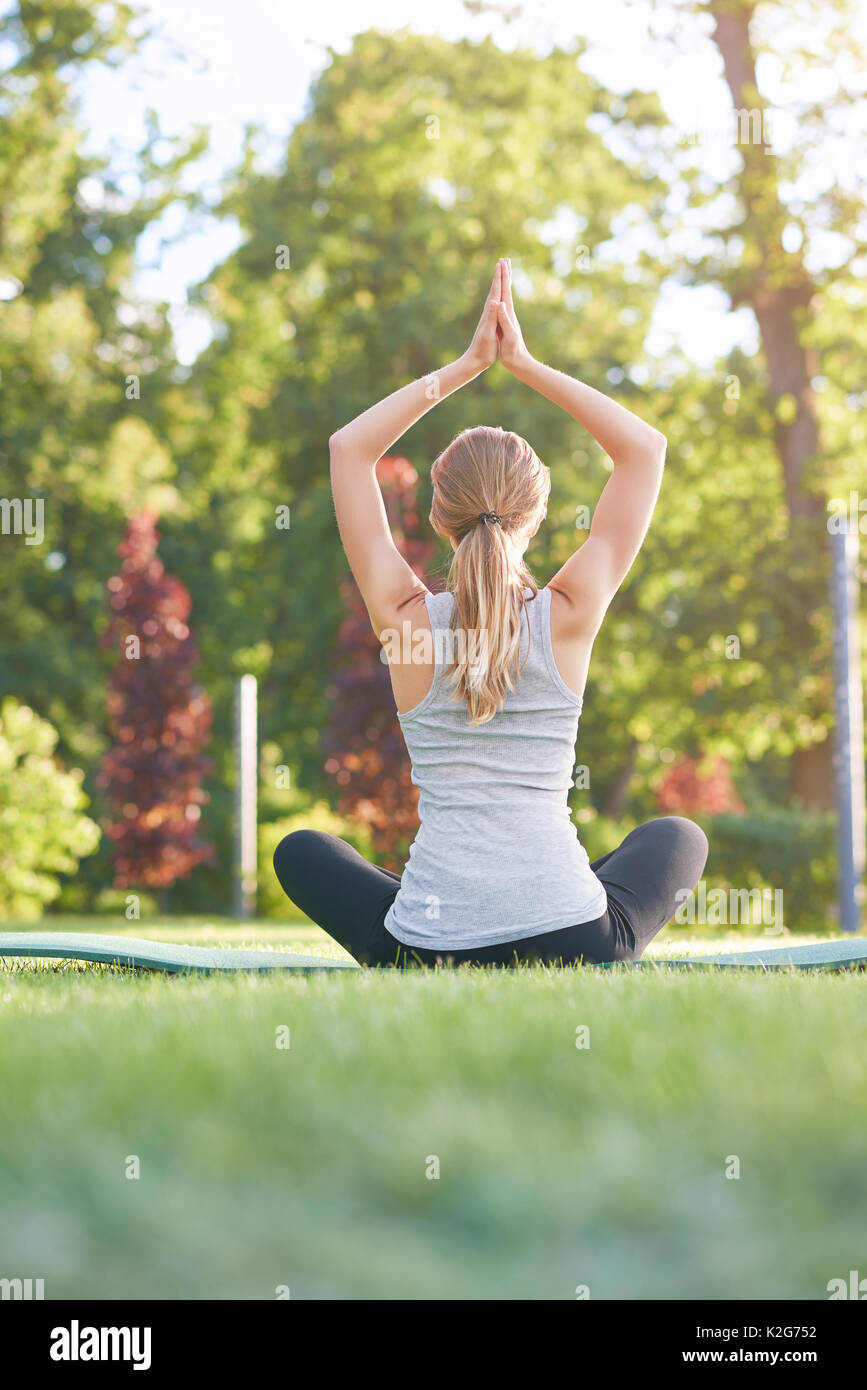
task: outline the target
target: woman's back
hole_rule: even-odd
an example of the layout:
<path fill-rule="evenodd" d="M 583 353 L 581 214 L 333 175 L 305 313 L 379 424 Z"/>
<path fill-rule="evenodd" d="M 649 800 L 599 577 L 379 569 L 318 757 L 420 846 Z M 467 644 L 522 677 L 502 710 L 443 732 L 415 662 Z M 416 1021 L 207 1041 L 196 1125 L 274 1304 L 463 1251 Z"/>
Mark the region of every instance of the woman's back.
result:
<path fill-rule="evenodd" d="M 413 782 L 420 787 L 419 812 L 421 825 L 401 881 L 401 888 L 386 919 L 386 929 L 407 945 L 462 948 L 529 936 L 597 918 L 606 910 L 605 889 L 593 873 L 570 816 L 567 797 L 573 781 L 574 751 L 582 699 L 567 687 L 557 669 L 551 641 L 551 590 L 546 587 L 525 602 L 522 618 L 520 669 L 515 690 L 509 693 L 502 708 L 488 722 L 472 726 L 464 701 L 456 701 L 447 673 L 454 642 L 462 635 L 452 633 L 453 600 L 449 593 L 425 596 L 435 661 L 432 684 L 421 702 L 399 716 L 413 768 Z"/>

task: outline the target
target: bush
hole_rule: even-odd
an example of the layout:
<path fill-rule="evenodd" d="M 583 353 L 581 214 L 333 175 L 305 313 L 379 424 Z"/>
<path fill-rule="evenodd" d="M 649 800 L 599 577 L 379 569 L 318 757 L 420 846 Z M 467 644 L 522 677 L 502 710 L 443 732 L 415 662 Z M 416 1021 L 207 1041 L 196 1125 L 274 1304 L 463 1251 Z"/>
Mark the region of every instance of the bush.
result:
<path fill-rule="evenodd" d="M 0 917 L 39 919 L 45 904 L 56 898 L 60 890 L 57 874 L 75 872 L 79 859 L 94 852 L 101 836 L 97 824 L 80 812 L 89 802 L 81 787 L 84 773 L 79 769 L 64 770 L 53 755 L 58 735 L 52 725 L 9 696 L 0 707 Z"/>
<path fill-rule="evenodd" d="M 614 819 L 600 815 L 591 807 L 584 807 L 573 814 L 579 838 L 591 862 L 615 849 L 637 823 L 633 818 Z"/>
<path fill-rule="evenodd" d="M 784 921 L 789 930 L 820 931 L 827 929 L 835 915 L 837 859 L 835 837 L 835 816 L 769 808 L 742 816 L 720 815 L 704 825 L 711 845 L 705 877 L 708 885 L 750 889 L 764 887 L 783 890 Z"/>
<path fill-rule="evenodd" d="M 272 863 L 274 851 L 281 840 L 287 835 L 301 829 L 313 829 L 336 835 L 346 840 L 368 859 L 372 859 L 370 829 L 338 815 L 323 800 L 278 820 L 260 825 L 258 841 L 259 859 L 259 911 L 263 916 L 284 919 L 297 913 L 288 901 L 276 877 Z"/>
<path fill-rule="evenodd" d="M 198 864 L 214 862 L 213 846 L 199 838 L 201 808 L 208 798 L 201 784 L 212 764 L 201 751 L 209 739 L 212 715 L 209 698 L 191 677 L 199 658 L 188 623 L 192 600 L 185 586 L 167 574 L 156 552 L 159 538 L 154 514 L 146 511 L 129 519 L 118 552 L 124 560 L 120 573 L 107 580 L 111 617 L 101 645 L 119 654 L 109 685 L 107 707 L 115 742 L 103 758 L 97 782 L 105 791 L 114 815 L 106 834 L 112 844 L 115 888 L 144 887 L 159 891 L 188 876 Z"/>
<path fill-rule="evenodd" d="M 835 915 L 836 879 L 835 817 L 769 807 L 742 815 L 724 814 L 711 817 L 695 817 L 707 834 L 710 848 L 704 879 L 706 890 L 783 889 L 783 917 L 786 928 L 793 931 L 826 931 Z M 636 823 L 633 819 L 613 820 L 597 815 L 590 807 L 574 815 L 578 833 L 591 861 L 617 847 Z"/>

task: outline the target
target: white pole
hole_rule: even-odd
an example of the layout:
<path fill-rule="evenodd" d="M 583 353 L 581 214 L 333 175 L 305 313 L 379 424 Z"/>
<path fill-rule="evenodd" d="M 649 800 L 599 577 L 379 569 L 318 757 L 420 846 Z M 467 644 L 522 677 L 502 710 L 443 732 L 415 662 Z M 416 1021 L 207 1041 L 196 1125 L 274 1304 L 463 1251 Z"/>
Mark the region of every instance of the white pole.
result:
<path fill-rule="evenodd" d="M 835 743 L 834 760 L 837 811 L 838 875 L 839 926 L 847 932 L 857 932 L 860 926 L 865 887 L 865 808 L 863 698 L 858 621 L 858 523 L 832 533 L 832 593 L 834 616 Z"/>
<path fill-rule="evenodd" d="M 258 770 L 257 747 L 257 681 L 253 675 L 247 674 L 239 678 L 236 696 L 236 735 L 235 740 L 236 762 L 234 907 L 236 917 L 249 917 L 255 912 L 257 880 L 257 790 Z"/>

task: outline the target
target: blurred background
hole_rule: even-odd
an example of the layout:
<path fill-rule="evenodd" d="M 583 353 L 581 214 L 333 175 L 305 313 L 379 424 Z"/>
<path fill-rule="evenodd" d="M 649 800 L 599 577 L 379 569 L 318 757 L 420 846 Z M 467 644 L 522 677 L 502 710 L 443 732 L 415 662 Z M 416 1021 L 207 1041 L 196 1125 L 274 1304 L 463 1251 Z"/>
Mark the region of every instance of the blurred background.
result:
<path fill-rule="evenodd" d="M 342 556 L 328 486 L 328 434 L 381 395 L 461 354 L 470 337 L 497 256 L 510 255 L 525 338 L 533 354 L 614 395 L 668 435 L 668 471 L 648 541 L 598 638 L 582 717 L 572 809 L 591 859 L 653 814 L 693 815 L 711 836 L 707 884 L 785 888 L 788 929 L 833 930 L 836 892 L 829 531 L 843 513 L 867 532 L 864 138 L 867 13 L 847 3 L 440 3 L 429 13 L 404 0 L 310 7 L 251 0 L 244 4 L 0 3 L 0 385 L 0 552 L 0 918 L 34 922 L 44 913 L 123 916 L 132 892 L 147 913 L 229 913 L 232 906 L 235 690 L 243 673 L 258 679 L 258 915 L 289 914 L 269 867 L 277 840 L 302 824 L 335 831 L 387 866 L 400 865 L 416 826 L 414 793 L 382 662 Z M 527 436 L 554 476 L 551 509 L 528 559 L 543 584 L 581 540 L 606 476 L 604 455 L 574 422 L 496 367 L 422 420 L 379 467 L 395 532 L 409 559 L 436 586 L 447 563 L 427 524 L 430 462 L 459 428 L 496 423 Z"/>

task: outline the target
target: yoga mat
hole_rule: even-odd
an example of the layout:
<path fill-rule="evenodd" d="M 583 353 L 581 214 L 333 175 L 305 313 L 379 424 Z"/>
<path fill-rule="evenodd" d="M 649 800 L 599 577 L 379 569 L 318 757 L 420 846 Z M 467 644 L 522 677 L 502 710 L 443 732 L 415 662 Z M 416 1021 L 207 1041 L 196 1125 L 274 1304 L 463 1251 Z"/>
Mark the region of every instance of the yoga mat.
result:
<path fill-rule="evenodd" d="M 855 967 L 867 968 L 867 938 L 854 937 L 849 940 L 794 946 L 772 946 L 754 951 L 668 960 L 644 959 L 634 964 L 639 966 L 714 967 L 734 967 L 770 970 L 787 968 L 837 970 Z"/>
<path fill-rule="evenodd" d="M 291 970 L 302 972 L 325 970 L 359 969 L 355 962 L 285 952 L 214 948 L 172 944 L 129 937 L 94 934 L 27 932 L 23 933 L 0 933 L 0 956 L 72 959 L 107 964 L 111 963 L 173 973 L 206 973 L 242 970 L 248 971 Z"/>
<path fill-rule="evenodd" d="M 290 970 L 300 972 L 359 969 L 355 962 L 286 952 L 200 947 L 97 934 L 28 932 L 22 933 L 0 933 L 0 957 L 25 957 L 71 959 L 123 965 L 175 973 Z M 839 970 L 855 967 L 867 968 L 867 939 L 863 938 L 796 946 L 775 946 L 756 951 L 672 959 L 652 958 L 609 968 L 649 969 L 710 967 L 774 970 L 789 968 Z"/>

